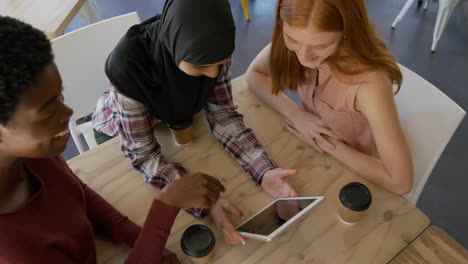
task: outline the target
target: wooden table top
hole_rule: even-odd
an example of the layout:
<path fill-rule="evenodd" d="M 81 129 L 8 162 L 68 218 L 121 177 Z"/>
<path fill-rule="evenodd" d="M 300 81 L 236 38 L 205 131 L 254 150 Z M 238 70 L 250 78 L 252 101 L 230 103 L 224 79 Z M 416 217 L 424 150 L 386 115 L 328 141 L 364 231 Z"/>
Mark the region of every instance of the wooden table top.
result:
<path fill-rule="evenodd" d="M 61 35 L 73 18 L 78 12 L 86 0 L 0 0 L 0 14 L 2 15 L 14 17 L 26 22 L 45 32 L 49 39 L 55 38 Z"/>
<path fill-rule="evenodd" d="M 456 240 L 439 228 L 435 226 L 431 226 L 426 230 L 391 262 L 389 264 L 424 264 L 428 263 L 433 264 L 468 264 L 468 250 L 458 243 Z"/>
<path fill-rule="evenodd" d="M 356 175 L 329 155 L 317 153 L 310 147 L 304 145 L 280 125 L 281 118 L 278 114 L 265 105 L 247 89 L 245 80 L 242 76 L 233 81 L 234 99 L 239 106 L 238 111 L 244 114 L 247 126 L 253 128 L 257 136 L 275 161 L 283 168 L 296 168 L 300 170 L 299 174 L 288 179 L 301 196 L 325 196 L 325 200 L 278 238 L 268 243 L 248 239 L 247 245 L 230 246 L 225 243 L 221 233 L 217 229 L 210 217 L 198 220 L 184 211 L 180 212 L 175 222 L 166 247 L 177 254 L 182 263 L 190 263 L 181 250 L 179 240 L 185 228 L 192 224 L 199 223 L 210 226 L 215 233 L 217 241 L 214 262 L 226 264 L 231 263 L 327 263 L 331 264 L 348 263 L 387 263 L 428 227 L 429 219 L 422 212 L 402 197 L 388 192 Z M 253 183 L 242 169 L 221 147 L 209 131 L 209 127 L 203 115 L 196 115 L 194 127 L 194 140 L 189 145 L 182 147 L 175 146 L 171 139 L 168 129 L 162 126 L 156 128 L 156 135 L 168 160 L 180 162 L 189 172 L 203 171 L 220 179 L 226 187 L 227 191 L 224 196 L 233 202 L 249 217 L 273 200 Z M 142 176 L 130 166 L 130 162 L 120 152 L 119 139 L 115 138 L 69 161 L 71 168 L 90 186 L 131 219 L 140 224 L 144 222 L 148 210 L 156 193 L 156 189 L 145 183 Z M 367 185 L 373 194 L 373 204 L 361 221 L 353 226 L 344 224 L 337 218 L 338 192 L 342 186 L 351 181 L 360 181 Z M 121 263 L 123 258 L 129 253 L 125 246 L 112 244 L 102 239 L 98 239 L 97 244 L 98 263 Z M 241 223 L 233 218 L 235 224 Z"/>

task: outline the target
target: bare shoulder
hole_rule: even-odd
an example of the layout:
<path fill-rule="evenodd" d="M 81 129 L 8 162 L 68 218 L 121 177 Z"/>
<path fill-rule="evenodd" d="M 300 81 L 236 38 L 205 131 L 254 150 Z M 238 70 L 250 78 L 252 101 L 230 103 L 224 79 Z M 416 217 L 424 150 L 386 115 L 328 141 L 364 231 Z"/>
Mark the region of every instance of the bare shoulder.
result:
<path fill-rule="evenodd" d="M 366 109 L 362 109 L 368 106 L 385 104 L 392 103 L 394 100 L 394 88 L 391 80 L 387 73 L 383 71 L 374 71 L 365 73 L 361 76 L 360 86 L 356 95 L 356 100 L 355 104 L 356 110 L 361 111 L 361 112 Z"/>
<path fill-rule="evenodd" d="M 270 75 L 270 71 L 269 66 L 270 62 L 271 44 L 272 43 L 269 43 L 259 52 L 248 68 L 247 72 L 256 72 L 261 73 L 266 75 Z"/>

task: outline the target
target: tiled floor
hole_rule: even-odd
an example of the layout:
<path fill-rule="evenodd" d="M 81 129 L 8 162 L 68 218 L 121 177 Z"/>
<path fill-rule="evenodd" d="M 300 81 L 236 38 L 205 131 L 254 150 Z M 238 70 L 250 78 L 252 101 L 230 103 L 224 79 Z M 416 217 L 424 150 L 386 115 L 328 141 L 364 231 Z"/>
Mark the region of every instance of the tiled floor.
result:
<path fill-rule="evenodd" d="M 386 42 L 400 63 L 408 67 L 435 85 L 466 110 L 468 109 L 468 1 L 461 1 L 455 9 L 443 34 L 435 53 L 430 53 L 433 29 L 437 13 L 438 3 L 433 3 L 426 12 L 413 6 L 393 32 L 389 27 L 406 0 L 367 0 L 368 10 L 380 35 Z M 468 118 L 465 118 L 435 168 L 417 205 L 430 217 L 432 223 L 439 226 L 468 248 L 468 162 Z M 274 18 L 275 0 L 249 0 L 252 21 L 246 23 L 239 0 L 230 0 L 237 27 L 236 50 L 234 54 L 233 76 L 238 76 L 244 73 L 248 65 L 255 56 L 270 40 Z M 136 10 L 143 20 L 161 11 L 163 0 L 117 0 L 109 1 L 99 0 L 98 2 L 106 18 L 134 11 Z M 83 21 L 76 17 L 66 31 L 71 31 L 84 25 Z M 64 157 L 69 158 L 77 154 L 76 149 L 71 141 Z"/>

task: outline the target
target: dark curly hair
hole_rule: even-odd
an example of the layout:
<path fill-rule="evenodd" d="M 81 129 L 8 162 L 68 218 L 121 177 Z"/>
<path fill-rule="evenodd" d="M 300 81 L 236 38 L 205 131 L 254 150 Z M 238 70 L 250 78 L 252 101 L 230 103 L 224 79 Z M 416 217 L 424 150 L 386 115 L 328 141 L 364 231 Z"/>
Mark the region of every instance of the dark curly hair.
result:
<path fill-rule="evenodd" d="M 4 16 L 0 16 L 0 124 L 7 125 L 19 102 L 20 98 L 25 92 L 34 82 L 38 74 L 48 65 L 53 62 L 53 56 L 50 42 L 47 38 L 44 33 L 30 25 L 13 18 Z"/>

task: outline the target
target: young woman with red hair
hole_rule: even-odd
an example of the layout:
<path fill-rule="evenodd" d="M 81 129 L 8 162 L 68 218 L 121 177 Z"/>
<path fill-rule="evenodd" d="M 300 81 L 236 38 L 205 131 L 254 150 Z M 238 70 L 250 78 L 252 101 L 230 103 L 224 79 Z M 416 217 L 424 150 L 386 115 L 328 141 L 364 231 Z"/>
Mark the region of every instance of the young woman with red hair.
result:
<path fill-rule="evenodd" d="M 413 182 L 413 172 L 410 151 L 400 124 L 394 98 L 402 82 L 402 75 L 394 58 L 383 42 L 377 37 L 370 20 L 363 0 L 344 1 L 340 0 L 279 0 L 277 8 L 272 42 L 259 53 L 247 71 L 247 80 L 249 87 L 254 93 L 284 116 L 285 126 L 289 131 L 321 153 L 327 152 L 363 177 L 397 194 L 405 194 L 411 190 Z M 287 89 L 298 92 L 303 107 L 297 105 L 282 92 Z"/>

